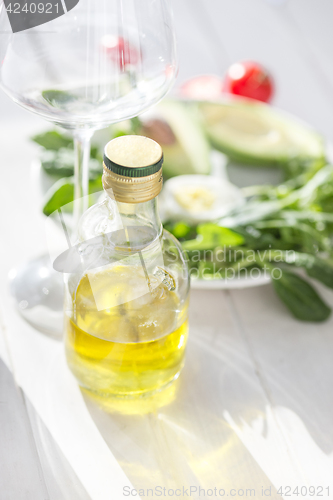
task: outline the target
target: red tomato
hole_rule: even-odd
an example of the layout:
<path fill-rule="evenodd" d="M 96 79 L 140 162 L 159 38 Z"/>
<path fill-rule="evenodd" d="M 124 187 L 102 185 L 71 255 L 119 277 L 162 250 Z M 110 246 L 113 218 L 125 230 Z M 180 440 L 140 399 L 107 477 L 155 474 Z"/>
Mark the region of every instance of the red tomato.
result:
<path fill-rule="evenodd" d="M 258 100 L 265 102 L 269 102 L 271 100 L 274 90 L 273 80 L 265 68 L 263 68 L 260 64 L 253 62 L 247 61 L 233 64 L 228 70 L 224 80 L 223 89 L 226 92 Z"/>
<path fill-rule="evenodd" d="M 212 99 L 212 100 L 220 98 L 222 93 L 222 80 L 218 76 L 212 75 L 202 75 L 193 78 L 187 81 L 181 86 L 180 90 L 180 94 L 184 97 L 195 99 L 208 100 Z"/>
<path fill-rule="evenodd" d="M 119 37 L 114 35 L 107 35 L 102 38 L 102 46 L 109 56 L 114 62 L 118 63 L 120 68 L 122 69 L 129 65 L 133 65 L 137 64 L 140 58 L 139 52 L 129 41 L 124 39 L 123 37 Z"/>

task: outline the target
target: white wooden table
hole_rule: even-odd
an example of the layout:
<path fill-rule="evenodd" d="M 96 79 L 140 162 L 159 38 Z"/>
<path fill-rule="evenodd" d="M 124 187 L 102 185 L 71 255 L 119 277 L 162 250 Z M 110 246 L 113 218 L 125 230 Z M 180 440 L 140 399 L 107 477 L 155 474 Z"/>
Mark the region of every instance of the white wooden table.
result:
<path fill-rule="evenodd" d="M 0 218 L 1 222 L 0 269 L 1 310 L 0 363 L 0 500 L 118 500 L 125 498 L 123 486 L 144 490 L 159 487 L 168 499 L 168 488 L 179 498 L 205 498 L 198 488 L 220 492 L 230 497 L 279 498 L 278 489 L 282 486 L 285 499 L 298 485 L 301 498 L 311 498 L 309 486 L 317 486 L 315 498 L 333 498 L 333 318 L 323 324 L 304 324 L 293 319 L 275 295 L 270 285 L 255 289 L 228 291 L 196 291 L 192 293 L 190 331 L 186 365 L 181 377 L 175 401 L 159 410 L 145 415 L 124 415 L 103 412 L 90 400 L 82 396 L 65 365 L 61 342 L 45 337 L 28 326 L 16 313 L 7 290 L 7 276 L 11 268 L 45 251 L 44 223 L 29 169 L 37 150 L 27 139 L 32 132 L 43 129 L 44 122 L 19 109 L 2 94 L 0 100 Z M 277 89 L 275 104 L 308 122 L 331 140 L 333 133 L 333 0 L 176 0 L 174 7 L 179 44 L 180 64 L 179 82 L 198 73 L 224 73 L 229 64 L 237 60 L 252 59 L 264 63 L 274 75 Z M 325 300 L 333 307 L 333 292 L 320 288 Z"/>

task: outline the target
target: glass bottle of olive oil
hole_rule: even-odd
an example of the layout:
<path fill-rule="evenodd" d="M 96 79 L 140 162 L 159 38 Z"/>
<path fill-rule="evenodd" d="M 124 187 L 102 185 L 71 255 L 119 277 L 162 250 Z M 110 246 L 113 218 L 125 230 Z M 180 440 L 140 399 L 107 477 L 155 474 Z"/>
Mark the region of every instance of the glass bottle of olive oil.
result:
<path fill-rule="evenodd" d="M 106 195 L 104 200 L 90 208 L 81 218 L 79 230 L 79 242 L 76 246 L 80 263 L 67 279 L 65 306 L 65 336 L 67 360 L 70 368 L 81 386 L 102 397 L 130 397 L 151 394 L 162 389 L 178 377 L 184 362 L 184 355 L 188 331 L 188 310 L 189 276 L 186 262 L 178 241 L 162 228 L 157 209 L 157 197 L 162 187 L 162 171 L 163 155 L 160 146 L 149 138 L 138 136 L 124 136 L 113 140 L 105 147 L 103 178 L 103 185 Z"/>

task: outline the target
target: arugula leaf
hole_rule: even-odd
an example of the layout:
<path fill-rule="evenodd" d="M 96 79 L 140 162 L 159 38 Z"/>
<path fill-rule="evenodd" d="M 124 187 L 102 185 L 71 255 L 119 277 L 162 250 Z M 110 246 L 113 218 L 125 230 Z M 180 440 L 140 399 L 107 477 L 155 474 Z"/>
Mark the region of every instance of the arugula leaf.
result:
<path fill-rule="evenodd" d="M 282 273 L 281 279 L 272 279 L 273 286 L 277 294 L 294 316 L 299 320 L 311 322 L 321 322 L 326 320 L 331 314 L 331 309 L 325 303 L 311 285 L 303 279 L 297 275 L 281 269 Z"/>
<path fill-rule="evenodd" d="M 247 226 L 241 226 L 233 228 L 234 231 L 244 237 L 246 245 L 253 249 L 264 249 L 269 247 L 274 248 L 280 248 L 280 242 L 274 234 L 262 231 L 252 225 Z"/>
<path fill-rule="evenodd" d="M 325 232 L 316 230 L 311 224 L 300 221 L 298 221 L 296 225 L 294 220 L 271 220 L 265 220 L 254 224 L 255 229 L 275 229 L 279 231 L 282 240 L 288 242 L 290 247 L 294 244 L 301 244 L 306 251 L 315 251 L 319 249 L 327 251 L 331 251 L 331 243 Z"/>
<path fill-rule="evenodd" d="M 66 135 L 62 134 L 55 130 L 51 131 L 48 131 L 42 134 L 39 134 L 31 138 L 33 141 L 48 150 L 58 151 L 59 149 L 73 147 L 73 139 Z"/>

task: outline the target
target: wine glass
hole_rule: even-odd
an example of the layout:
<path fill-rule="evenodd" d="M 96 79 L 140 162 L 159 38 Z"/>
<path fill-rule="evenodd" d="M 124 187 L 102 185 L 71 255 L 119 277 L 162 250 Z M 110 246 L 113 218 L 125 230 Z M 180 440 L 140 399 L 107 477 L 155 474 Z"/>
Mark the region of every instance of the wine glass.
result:
<path fill-rule="evenodd" d="M 88 192 L 90 141 L 94 131 L 105 127 L 113 123 L 133 117 L 144 111 L 160 100 L 172 86 L 177 72 L 176 46 L 169 0 L 146 0 L 142 3 L 135 0 L 81 0 L 77 3 L 72 0 L 51 3 L 27 3 L 29 12 L 22 21 L 33 19 L 30 24 L 37 26 L 12 33 L 14 15 L 24 15 L 19 11 L 13 14 L 0 3 L 0 55 L 2 63 L 0 71 L 0 86 L 12 100 L 26 109 L 64 128 L 73 131 L 75 152 L 74 227 L 87 206 Z M 56 335 L 62 327 L 62 277 L 52 270 L 49 256 L 43 256 L 15 271 L 11 283 L 11 289 L 18 303 L 21 314 L 39 330 Z M 36 16 L 41 9 L 45 20 L 46 4 L 61 13 L 64 5 L 72 8 L 47 23 Z"/>

